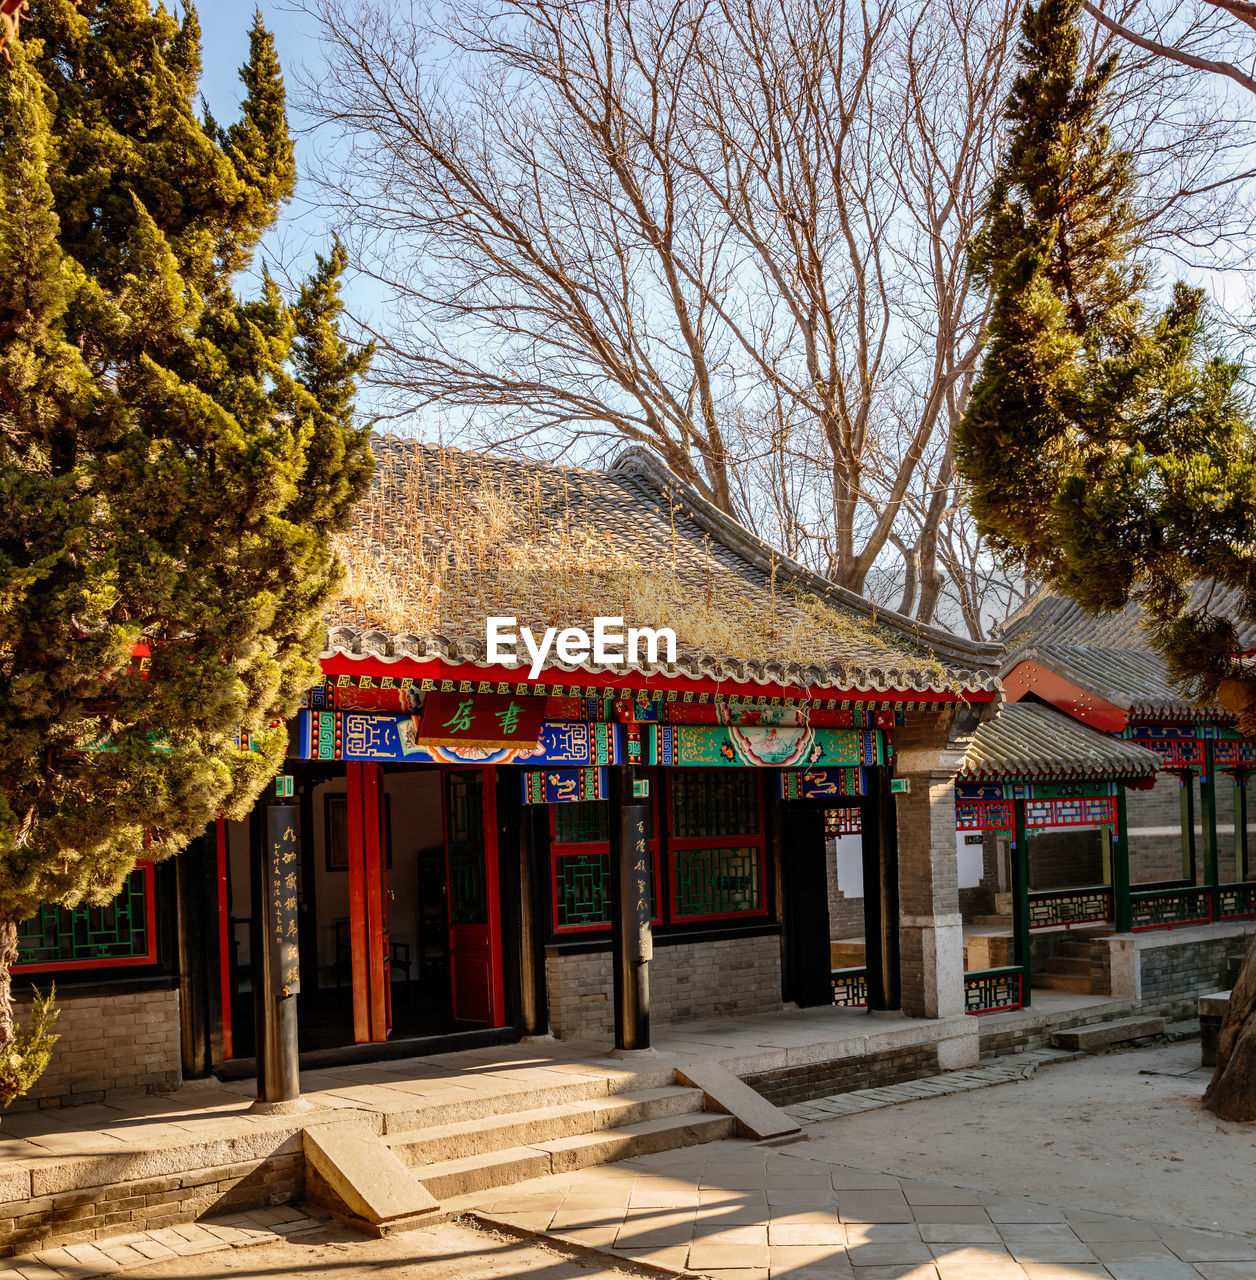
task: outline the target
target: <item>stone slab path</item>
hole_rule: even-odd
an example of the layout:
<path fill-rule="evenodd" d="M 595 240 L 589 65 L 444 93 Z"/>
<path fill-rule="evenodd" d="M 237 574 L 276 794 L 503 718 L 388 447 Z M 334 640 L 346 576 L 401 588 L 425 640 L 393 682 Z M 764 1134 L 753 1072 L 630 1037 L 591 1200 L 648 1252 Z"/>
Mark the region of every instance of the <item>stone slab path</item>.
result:
<path fill-rule="evenodd" d="M 482 1195 L 474 1206 L 494 1222 L 604 1251 L 612 1257 L 725 1280 L 1079 1280 L 1087 1276 L 1113 1280 L 1256 1280 L 1256 1243 L 1245 1237 L 1179 1229 L 1130 1217 L 1059 1208 L 1043 1202 L 833 1164 L 805 1141 L 778 1148 L 729 1141 L 539 1180 Z"/>
<path fill-rule="evenodd" d="M 892 1105 L 1011 1083 L 1029 1078 L 1041 1067 L 1071 1062 L 1082 1056 L 1077 1052 L 1046 1048 L 1009 1056 L 986 1066 L 944 1073 L 894 1085 L 842 1093 L 786 1107 L 785 1112 L 803 1124 L 812 1123 Z"/>
<path fill-rule="evenodd" d="M 154 1262 L 190 1258 L 197 1255 L 272 1244 L 285 1240 L 296 1240 L 325 1228 L 325 1221 L 293 1206 L 278 1206 L 153 1230 L 106 1237 L 92 1243 L 78 1243 L 0 1259 L 0 1280 L 81 1280 L 150 1266 Z"/>

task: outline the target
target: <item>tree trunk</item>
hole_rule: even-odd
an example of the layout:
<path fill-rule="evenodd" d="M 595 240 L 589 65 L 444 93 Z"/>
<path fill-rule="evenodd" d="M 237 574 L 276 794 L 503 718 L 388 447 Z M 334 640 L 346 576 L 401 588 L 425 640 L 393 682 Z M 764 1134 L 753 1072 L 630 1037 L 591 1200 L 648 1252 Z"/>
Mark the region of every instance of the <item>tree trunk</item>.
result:
<path fill-rule="evenodd" d="M 15 1027 L 11 971 L 18 958 L 18 937 L 16 920 L 0 918 L 0 1048 L 8 1044 L 13 1038 Z"/>
<path fill-rule="evenodd" d="M 1256 1121 L 1256 938 L 1247 951 L 1219 1033 L 1215 1071 L 1202 1104 L 1222 1119 L 1239 1122 Z"/>

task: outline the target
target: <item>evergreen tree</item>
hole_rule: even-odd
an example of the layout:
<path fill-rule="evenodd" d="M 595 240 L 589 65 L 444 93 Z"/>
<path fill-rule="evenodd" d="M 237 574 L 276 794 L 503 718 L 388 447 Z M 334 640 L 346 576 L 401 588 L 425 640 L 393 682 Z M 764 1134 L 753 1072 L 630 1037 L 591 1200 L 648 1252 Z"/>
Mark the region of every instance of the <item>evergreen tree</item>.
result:
<path fill-rule="evenodd" d="M 1235 623 L 1189 603 L 1192 584 L 1207 578 L 1241 590 L 1243 617 L 1256 621 L 1256 447 L 1236 386 L 1240 370 L 1211 349 L 1202 294 L 1178 283 L 1164 311 L 1150 305 L 1143 272 L 1130 261 L 1138 235 L 1131 203 L 1135 180 L 1129 155 L 1114 149 L 1101 119 L 1114 59 L 1081 73 L 1080 0 L 1045 0 L 1024 9 L 1020 55 L 1023 67 L 1009 100 L 1010 137 L 971 258 L 972 273 L 993 295 L 988 343 L 971 398 L 957 432 L 956 455 L 980 527 L 998 553 L 1033 579 L 1047 582 L 1092 611 L 1117 610 L 1134 598 L 1142 607 L 1148 639 L 1186 690 L 1200 699 L 1217 695 L 1240 711 L 1256 702 L 1256 691 L 1240 672 Z M 1256 1111 L 1256 1012 L 1248 1008 L 1249 1034 L 1230 1083 L 1210 1096 L 1220 1111 L 1245 1093 L 1246 1120 Z M 1247 961 L 1249 994 L 1256 1001 L 1255 946 Z"/>
<path fill-rule="evenodd" d="M 269 279 L 256 300 L 241 301 L 231 283 L 295 184 L 280 67 L 259 15 L 253 25 L 241 120 L 223 132 L 193 112 L 200 62 L 198 18 L 190 6 L 182 22 L 140 0 L 43 0 L 0 76 L 0 240 L 6 259 L 0 287 L 0 1065 L 13 1032 L 9 969 L 16 953 L 16 924 L 44 902 L 108 901 L 139 857 L 159 859 L 177 851 L 219 813 L 246 813 L 286 753 L 286 720 L 317 675 L 322 616 L 339 572 L 328 545 L 367 483 L 371 462 L 366 435 L 352 424 L 353 381 L 370 354 L 349 352 L 336 333 L 340 255 L 322 262 L 293 312 Z"/>
<path fill-rule="evenodd" d="M 979 525 L 997 552 L 1033 579 L 1048 582 L 1092 610 L 1118 609 L 1135 597 L 1143 606 L 1150 641 L 1193 695 L 1208 697 L 1235 671 L 1236 632 L 1231 621 L 1188 607 L 1190 585 L 1204 577 L 1243 588 L 1248 616 L 1256 616 L 1256 453 L 1237 387 L 1240 369 L 1211 350 L 1202 293 L 1178 284 L 1163 312 L 1149 304 L 1143 271 L 1129 260 L 1137 240 L 1130 155 L 1114 150 L 1101 118 L 1114 58 L 1083 76 L 1077 20 L 1082 0 L 1044 0 L 1024 9 L 1020 55 L 1024 66 L 1008 102 L 1012 133 L 990 197 L 983 231 L 971 247 L 972 274 L 993 294 L 989 338 L 974 390 L 957 432 L 957 457 Z"/>

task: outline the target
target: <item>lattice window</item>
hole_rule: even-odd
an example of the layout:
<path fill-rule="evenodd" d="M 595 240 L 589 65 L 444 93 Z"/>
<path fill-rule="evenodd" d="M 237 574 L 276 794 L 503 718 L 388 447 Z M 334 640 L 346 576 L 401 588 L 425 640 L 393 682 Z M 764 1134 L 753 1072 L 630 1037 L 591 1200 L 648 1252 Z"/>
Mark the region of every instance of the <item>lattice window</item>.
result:
<path fill-rule="evenodd" d="M 607 929 L 611 922 L 611 902 L 610 807 L 607 801 L 583 801 L 550 806 L 553 924 L 555 932 Z M 650 840 L 649 888 L 652 920 L 658 921 L 656 894 L 658 843 L 655 838 L 653 805 L 653 801 L 647 805 Z"/>
<path fill-rule="evenodd" d="M 608 842 L 610 838 L 610 807 L 608 801 L 584 801 L 553 806 L 553 841 L 559 844 L 579 844 Z"/>
<path fill-rule="evenodd" d="M 156 962 L 152 865 L 145 864 L 133 870 L 116 899 L 101 908 L 83 905 L 70 909 L 49 904 L 43 905 L 37 914 L 19 925 L 19 967 L 28 972 L 67 967 L 132 965 Z"/>
<path fill-rule="evenodd" d="M 451 773 L 446 775 L 447 789 L 447 805 L 450 920 L 454 925 L 488 923 L 488 894 L 484 842 L 483 805 L 483 785 L 480 776 Z"/>
<path fill-rule="evenodd" d="M 609 853 L 562 855 L 554 857 L 555 904 L 555 926 L 560 929 L 588 927 L 603 927 L 611 922 L 611 859 Z"/>
<path fill-rule="evenodd" d="M 836 836 L 861 834 L 861 811 L 856 807 L 836 809 L 828 809 L 824 811 L 825 834 L 831 837 Z"/>
<path fill-rule="evenodd" d="M 743 846 L 715 848 L 691 847 L 673 850 L 673 914 L 676 919 L 714 918 L 762 911 L 761 856 L 760 846 Z"/>
<path fill-rule="evenodd" d="M 677 838 L 700 838 L 755 835 L 760 833 L 760 781 L 755 770 L 728 769 L 724 770 L 676 770 L 671 777 L 671 832 Z"/>

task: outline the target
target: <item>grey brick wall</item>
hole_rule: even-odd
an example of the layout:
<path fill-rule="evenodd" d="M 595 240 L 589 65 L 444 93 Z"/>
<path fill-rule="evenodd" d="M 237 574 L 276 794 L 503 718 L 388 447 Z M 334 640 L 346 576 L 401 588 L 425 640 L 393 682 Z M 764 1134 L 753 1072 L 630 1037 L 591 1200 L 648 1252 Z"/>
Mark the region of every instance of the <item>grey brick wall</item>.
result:
<path fill-rule="evenodd" d="M 926 1044 L 833 1060 L 742 1076 L 745 1082 L 777 1106 L 788 1106 L 849 1091 L 885 1086 L 939 1073 L 937 1044 Z"/>
<path fill-rule="evenodd" d="M 57 992 L 58 1021 L 55 1029 L 60 1039 L 54 1048 L 50 1066 L 27 1096 L 14 1104 L 14 1110 L 100 1101 L 110 1096 L 175 1089 L 181 1083 L 181 1066 L 178 992 L 174 989 L 78 995 L 64 988 Z M 29 996 L 16 998 L 18 1020 L 24 1022 L 29 1012 Z"/>
<path fill-rule="evenodd" d="M 650 967 L 651 1023 L 659 1025 L 720 1016 L 736 1016 L 781 1008 L 780 937 L 771 935 L 758 937 L 734 937 L 705 942 L 656 947 Z M 545 960 L 551 1031 L 563 1039 L 605 1039 L 614 1035 L 612 965 L 609 951 L 572 955 L 551 951 Z"/>

